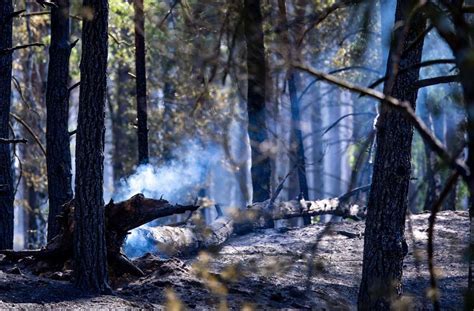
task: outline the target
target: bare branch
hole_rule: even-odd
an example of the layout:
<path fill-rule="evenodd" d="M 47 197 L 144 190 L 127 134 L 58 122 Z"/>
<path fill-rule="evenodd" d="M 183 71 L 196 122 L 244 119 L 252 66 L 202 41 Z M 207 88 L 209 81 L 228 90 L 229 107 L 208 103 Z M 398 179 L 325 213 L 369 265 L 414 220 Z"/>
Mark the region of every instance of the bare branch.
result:
<path fill-rule="evenodd" d="M 360 2 L 359 0 L 342 0 L 342 1 L 335 3 L 321 11 L 314 14 L 309 22 L 310 24 L 304 31 L 300 38 L 299 38 L 297 42 L 297 46 L 301 46 L 302 43 L 306 35 L 312 30 L 316 27 L 327 18 L 330 14 L 339 9 Z"/>
<path fill-rule="evenodd" d="M 408 72 L 412 70 L 430 66 L 434 65 L 449 64 L 456 64 L 456 60 L 454 59 L 436 59 L 434 60 L 430 60 L 421 62 L 400 70 L 399 70 L 398 74 L 402 74 Z M 387 76 L 380 78 L 368 86 L 370 88 L 374 88 L 383 82 L 387 80 Z"/>
<path fill-rule="evenodd" d="M 38 16 L 49 15 L 52 13 L 49 11 L 40 11 L 36 12 L 30 12 L 22 14 L 21 15 L 20 17 L 27 17 Z"/>
<path fill-rule="evenodd" d="M 35 1 L 43 7 L 43 8 L 47 7 L 54 8 L 58 8 L 58 5 L 55 3 L 51 1 L 43 0 L 37 0 Z"/>
<path fill-rule="evenodd" d="M 320 136 L 323 136 L 328 132 L 334 128 L 336 126 L 343 120 L 348 117 L 353 116 L 365 115 L 374 116 L 375 118 L 375 114 L 371 112 L 362 112 L 360 113 L 351 113 L 344 115 L 339 118 L 324 130 L 323 134 Z"/>
<path fill-rule="evenodd" d="M 10 14 L 8 18 L 11 19 L 12 19 L 19 16 L 27 10 L 22 9 L 24 10 L 22 10 L 14 11 L 14 12 Z"/>
<path fill-rule="evenodd" d="M 425 79 L 417 81 L 413 87 L 417 89 L 435 85 L 448 83 L 459 82 L 460 82 L 460 76 L 458 75 L 450 75 L 446 76 L 443 76 Z"/>
<path fill-rule="evenodd" d="M 10 113 L 10 117 L 11 116 L 18 122 L 28 131 L 35 141 L 40 148 L 45 157 L 46 155 L 46 150 L 38 137 L 31 128 L 25 121 L 15 114 L 14 113 Z"/>
<path fill-rule="evenodd" d="M 437 289 L 437 282 L 434 269 L 433 255 L 434 253 L 434 246 L 433 242 L 434 236 L 434 228 L 436 217 L 436 215 L 441 208 L 443 202 L 449 194 L 451 190 L 455 185 L 459 177 L 459 171 L 455 171 L 448 180 L 446 185 L 431 210 L 431 213 L 429 218 L 428 239 L 427 251 L 428 255 L 428 264 L 430 276 L 430 285 L 433 292 L 432 298 L 434 310 L 440 310 L 439 299 L 436 293 Z"/>
<path fill-rule="evenodd" d="M 40 43 L 32 43 L 30 44 L 20 45 L 10 48 L 8 48 L 0 50 L 0 56 L 2 56 L 7 55 L 12 53 L 16 50 L 23 49 L 31 47 L 44 47 L 44 44 Z"/>
<path fill-rule="evenodd" d="M 469 176 L 469 169 L 461 159 L 452 158 L 450 154 L 444 146 L 430 131 L 424 122 L 417 116 L 410 103 L 399 100 L 376 90 L 356 85 L 333 76 L 313 69 L 300 64 L 294 64 L 294 67 L 326 81 L 354 92 L 368 96 L 381 101 L 404 113 L 406 117 L 410 120 L 421 136 L 424 140 L 439 157 L 446 163 L 454 169 L 458 171 L 460 175 L 466 178 Z"/>
<path fill-rule="evenodd" d="M 158 25 L 158 28 L 160 28 L 162 27 L 164 23 L 172 13 L 174 9 L 180 2 L 180 0 L 175 0 L 171 6 L 169 10 L 162 20 L 160 22 Z"/>
<path fill-rule="evenodd" d="M 0 144 L 16 144 L 21 143 L 26 144 L 27 142 L 27 140 L 23 138 L 21 139 L 10 139 L 0 138 Z"/>
<path fill-rule="evenodd" d="M 69 94 L 76 88 L 80 86 L 80 82 L 81 81 L 77 82 L 68 88 L 68 94 Z"/>

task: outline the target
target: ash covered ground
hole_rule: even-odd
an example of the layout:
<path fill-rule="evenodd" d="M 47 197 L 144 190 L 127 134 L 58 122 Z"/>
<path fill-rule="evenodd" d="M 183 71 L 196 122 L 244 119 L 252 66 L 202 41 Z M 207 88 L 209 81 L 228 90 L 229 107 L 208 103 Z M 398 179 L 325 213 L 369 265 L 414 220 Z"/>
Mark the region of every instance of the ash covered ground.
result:
<path fill-rule="evenodd" d="M 116 295 L 94 297 L 86 296 L 77 291 L 69 282 L 70 272 L 67 267 L 61 271 L 36 274 L 24 263 L 13 264 L 0 260 L 0 309 L 17 308 L 27 310 L 56 309 L 146 308 L 153 309 L 176 308 L 180 307 L 205 310 L 224 307 L 238 309 L 245 307 L 278 309 L 282 308 L 328 310 L 351 310 L 356 308 L 357 293 L 361 272 L 364 222 L 345 221 L 331 225 L 329 229 L 325 224 L 314 224 L 305 228 L 264 230 L 233 238 L 220 250 L 201 254 L 189 259 L 161 259 L 150 254 L 135 261 L 148 274 L 142 278 L 128 277 L 112 278 L 111 283 Z M 437 219 L 435 245 L 435 264 L 438 272 L 442 310 L 460 310 L 463 306 L 463 291 L 467 284 L 467 264 L 463 255 L 468 242 L 469 219 L 467 212 L 441 212 Z M 432 309 L 426 294 L 429 284 L 426 253 L 428 214 L 411 216 L 411 225 L 407 225 L 407 238 L 409 246 L 409 253 L 405 260 L 404 272 L 405 300 L 416 310 Z"/>

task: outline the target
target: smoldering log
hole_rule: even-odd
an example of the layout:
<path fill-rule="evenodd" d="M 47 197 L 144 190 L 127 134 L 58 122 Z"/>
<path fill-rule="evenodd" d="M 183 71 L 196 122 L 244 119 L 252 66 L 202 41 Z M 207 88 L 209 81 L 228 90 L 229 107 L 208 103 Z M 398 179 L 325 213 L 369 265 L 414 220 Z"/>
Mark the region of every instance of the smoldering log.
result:
<path fill-rule="evenodd" d="M 190 224 L 183 227 L 166 226 L 143 228 L 138 229 L 134 234 L 140 237 L 145 243 L 146 251 L 152 253 L 164 256 L 188 257 L 202 250 L 218 250 L 233 234 L 242 235 L 258 229 L 264 229 L 273 227 L 273 220 L 288 219 L 296 217 L 330 214 L 354 219 L 358 219 L 364 211 L 357 205 L 348 204 L 338 198 L 313 201 L 290 201 L 274 203 L 273 208 L 269 201 L 255 203 L 244 210 L 234 210 L 227 216 L 222 215 L 207 226 Z"/>
<path fill-rule="evenodd" d="M 190 225 L 183 227 L 162 226 L 158 227 L 140 228 L 135 233 L 146 242 L 146 251 L 152 253 L 168 257 L 185 257 L 193 255 L 202 250 L 216 250 L 224 244 L 230 237 L 233 233 L 234 227 L 234 222 L 233 217 L 223 216 L 218 218 L 207 226 L 203 225 Z"/>

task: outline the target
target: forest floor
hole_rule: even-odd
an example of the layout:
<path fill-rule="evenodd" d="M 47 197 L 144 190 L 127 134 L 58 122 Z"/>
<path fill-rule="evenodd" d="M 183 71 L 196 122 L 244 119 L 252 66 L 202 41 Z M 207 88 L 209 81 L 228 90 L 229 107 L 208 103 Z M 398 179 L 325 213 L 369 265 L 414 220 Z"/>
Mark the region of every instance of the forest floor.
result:
<path fill-rule="evenodd" d="M 28 269 L 0 262 L 0 309 L 22 309 L 29 310 L 52 309 L 113 309 L 150 308 L 160 309 L 182 305 L 190 309 L 208 310 L 226 306 L 232 309 L 239 309 L 245 306 L 275 309 L 279 308 L 329 310 L 355 310 L 361 272 L 364 222 L 345 221 L 329 225 L 318 224 L 296 229 L 263 230 L 231 239 L 219 252 L 203 254 L 187 260 L 170 259 L 165 260 L 149 255 L 136 261 L 148 275 L 139 279 L 131 277 L 113 280 L 114 296 L 85 297 L 66 281 L 69 273 L 56 273 L 48 277 L 33 275 Z M 442 310 L 461 310 L 463 303 L 463 290 L 467 284 L 467 266 L 463 253 L 468 242 L 468 212 L 441 212 L 437 219 L 435 245 L 435 263 L 438 273 Z M 407 301 L 417 310 L 431 309 L 431 304 L 426 295 L 429 284 L 426 253 L 428 214 L 413 215 L 407 226 L 409 250 L 404 267 L 404 288 Z"/>

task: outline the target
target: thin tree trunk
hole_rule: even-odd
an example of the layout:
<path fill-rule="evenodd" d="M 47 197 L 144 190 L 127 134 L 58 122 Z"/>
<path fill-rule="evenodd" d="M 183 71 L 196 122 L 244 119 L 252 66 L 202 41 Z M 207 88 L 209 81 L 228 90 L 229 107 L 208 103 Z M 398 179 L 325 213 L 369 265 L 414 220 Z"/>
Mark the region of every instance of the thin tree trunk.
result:
<path fill-rule="evenodd" d="M 435 171 L 437 164 L 437 160 L 436 156 L 428 145 L 424 143 L 425 159 L 425 174 L 422 182 L 426 183 L 428 187 L 427 187 L 423 209 L 425 211 L 430 211 L 433 205 L 439 196 L 441 191 L 441 182 L 439 173 Z M 433 122 L 432 118 L 428 104 L 429 97 L 428 96 L 428 91 L 422 88 L 420 96 L 421 95 L 418 112 L 420 116 L 428 127 L 428 128 L 433 129 Z"/>
<path fill-rule="evenodd" d="M 69 60 L 72 46 L 69 43 L 69 0 L 59 0 L 55 3 L 59 6 L 51 8 L 51 45 L 49 49 L 49 58 L 48 78 L 46 96 L 47 120 L 47 130 L 46 134 L 47 148 L 48 191 L 49 199 L 48 232 L 48 241 L 58 234 L 60 229 L 60 225 L 57 218 L 63 210 L 62 206 L 73 198 L 72 186 L 70 140 L 68 129 L 69 96 L 68 92 L 69 70 Z"/>
<path fill-rule="evenodd" d="M 408 202 L 408 190 L 411 173 L 411 146 L 413 134 L 413 126 L 400 112 L 382 103 L 380 114 L 378 118 L 376 135 L 377 143 L 372 185 L 369 197 L 365 234 L 362 280 L 359 291 L 358 306 L 359 310 L 390 310 L 391 303 L 402 294 L 402 277 L 403 259 L 407 251 L 407 246 L 404 237 L 405 219 Z M 410 88 L 419 77 L 419 69 L 398 75 L 393 83 L 386 83 L 385 92 L 394 97 L 411 103 L 415 108 L 417 92 Z M 420 13 L 413 18 L 407 36 L 402 35 L 403 27 L 399 27 L 395 34 L 396 40 L 405 49 L 425 28 L 426 21 Z M 404 53 L 400 61 L 400 70 L 421 61 L 423 42 L 419 42 L 410 52 Z M 412 10 L 415 2 L 406 0 L 398 0 L 395 16 L 396 23 L 406 21 Z M 393 65 L 391 60 L 397 56 L 397 47 L 391 46 L 387 68 L 388 76 L 393 76 Z"/>
<path fill-rule="evenodd" d="M 124 61 L 120 60 L 118 64 L 116 74 L 115 97 L 115 105 L 111 105 L 111 109 L 113 145 L 113 166 L 114 182 L 115 184 L 119 183 L 121 179 L 126 177 L 130 172 L 130 168 L 127 164 L 129 158 L 133 155 L 130 151 L 134 146 L 134 141 L 127 132 L 128 122 L 127 112 L 130 107 L 131 85 L 129 81 L 128 75 L 130 68 Z"/>
<path fill-rule="evenodd" d="M 92 14 L 91 19 L 83 19 L 81 73 L 81 86 L 79 104 L 76 151 L 75 213 L 74 244 L 74 263 L 75 283 L 77 287 L 83 290 L 95 293 L 109 292 L 107 269 L 107 253 L 105 233 L 105 224 L 103 191 L 105 112 L 107 56 L 108 50 L 108 0 L 84 0 L 83 6 L 91 10 Z"/>
<path fill-rule="evenodd" d="M 143 164 L 148 163 L 149 159 L 148 144 L 147 106 L 147 97 L 146 93 L 147 89 L 145 49 L 145 39 L 144 16 L 144 7 L 143 0 L 134 0 L 135 19 L 134 17 L 135 25 L 135 52 L 136 86 L 137 108 L 137 124 L 138 146 L 138 160 L 139 164 Z"/>
<path fill-rule="evenodd" d="M 271 170 L 270 157 L 263 149 L 264 145 L 267 140 L 266 115 L 265 106 L 265 82 L 266 72 L 265 61 L 264 38 L 262 24 L 262 18 L 260 4 L 260 0 L 244 0 L 244 11 L 245 35 L 247 46 L 247 62 L 248 88 L 247 97 L 248 123 L 248 129 L 251 147 L 251 151 L 252 165 L 251 169 L 253 192 L 253 202 L 263 201 L 269 198 L 271 175 Z"/>
<path fill-rule="evenodd" d="M 0 144 L 0 249 L 9 249 L 13 248 L 13 210 L 14 192 L 12 170 L 12 164 L 10 144 Z M 11 102 L 12 57 L 11 53 L 4 55 L 0 55 L 0 138 L 9 138 L 9 117 Z M 0 5 L 0 49 L 12 48 L 12 22 L 11 15 L 13 12 L 12 0 L 4 0 Z"/>

